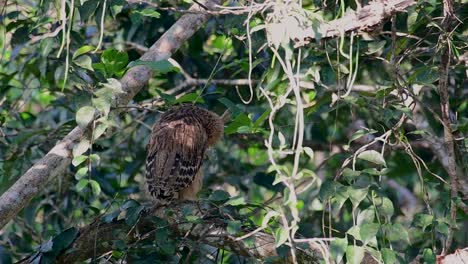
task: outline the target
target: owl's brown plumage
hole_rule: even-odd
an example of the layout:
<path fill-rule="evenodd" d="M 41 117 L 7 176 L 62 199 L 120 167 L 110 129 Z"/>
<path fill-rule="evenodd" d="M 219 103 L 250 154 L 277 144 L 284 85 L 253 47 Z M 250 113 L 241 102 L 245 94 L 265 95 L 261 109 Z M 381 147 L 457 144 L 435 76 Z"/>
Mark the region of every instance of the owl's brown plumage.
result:
<path fill-rule="evenodd" d="M 203 162 L 204 155 L 207 148 L 215 144 L 220 138 L 224 131 L 224 123 L 229 117 L 228 111 L 221 117 L 210 111 L 191 105 L 183 105 L 171 108 L 161 116 L 160 120 L 155 123 L 153 127 L 150 140 L 147 147 L 146 174 L 146 183 L 151 196 L 155 198 L 157 204 L 166 204 L 175 199 L 196 199 L 196 193 L 200 190 L 203 178 L 200 168 Z"/>

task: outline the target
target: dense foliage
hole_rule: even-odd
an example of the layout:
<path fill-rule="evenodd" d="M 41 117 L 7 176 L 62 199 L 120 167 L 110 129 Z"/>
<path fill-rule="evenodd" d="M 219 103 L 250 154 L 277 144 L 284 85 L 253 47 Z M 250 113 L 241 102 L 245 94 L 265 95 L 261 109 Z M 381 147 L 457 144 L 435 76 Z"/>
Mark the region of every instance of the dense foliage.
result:
<path fill-rule="evenodd" d="M 367 1 L 322 1 L 231 2 L 224 5 L 231 12 L 216 14 L 168 60 L 150 63 L 139 60 L 140 56 L 187 11 L 193 1 L 125 1 L 121 0 L 31 1 L 15 0 L 1 3 L 0 114 L 0 193 L 4 193 L 39 159 L 76 126 L 88 131 L 73 148 L 73 160 L 66 170 L 55 178 L 7 225 L 0 229 L 0 263 L 10 263 L 32 255 L 35 261 L 50 262 L 72 246 L 80 228 L 100 219 L 107 224 L 121 218 L 129 228 L 118 230 L 107 242 L 105 237 L 96 237 L 96 243 L 112 243 L 112 250 L 102 255 L 89 255 L 102 261 L 128 260 L 155 263 L 239 263 L 261 261 L 203 240 L 192 239 L 189 233 L 172 232 L 167 219 L 154 216 L 149 239 L 127 241 L 127 236 L 149 204 L 143 193 L 145 148 L 152 124 L 170 106 L 182 103 L 196 103 L 220 114 L 228 107 L 234 116 L 225 129 L 224 140 L 209 152 L 204 164 L 205 180 L 200 200 L 217 209 L 200 218 L 188 205 L 178 217 L 181 223 L 199 223 L 215 217 L 224 223 L 229 234 L 237 238 L 258 228 L 273 236 L 278 255 L 269 259 L 294 259 L 290 254 L 297 254 L 298 262 L 307 262 L 298 256 L 318 244 L 333 262 L 360 263 L 365 253 L 384 263 L 407 263 L 419 257 L 421 262 L 435 263 L 436 255 L 467 247 L 466 187 L 462 177 L 466 177 L 468 113 L 466 30 L 466 3 L 454 3 L 454 16 L 446 15 L 443 1 L 421 0 L 374 27 L 357 32 L 342 32 L 330 37 L 317 35 L 308 44 L 293 40 L 292 25 L 302 24 L 315 29 L 367 5 Z M 115 104 L 113 98 L 123 91 L 119 81 L 135 65 L 148 65 L 155 73 L 148 84 L 125 106 Z M 441 79 L 446 77 L 450 110 L 449 128 L 444 117 Z M 450 165 L 454 163 L 459 189 L 454 191 Z M 447 145 L 448 131 L 453 136 Z M 456 155 L 449 155 L 451 145 Z"/>

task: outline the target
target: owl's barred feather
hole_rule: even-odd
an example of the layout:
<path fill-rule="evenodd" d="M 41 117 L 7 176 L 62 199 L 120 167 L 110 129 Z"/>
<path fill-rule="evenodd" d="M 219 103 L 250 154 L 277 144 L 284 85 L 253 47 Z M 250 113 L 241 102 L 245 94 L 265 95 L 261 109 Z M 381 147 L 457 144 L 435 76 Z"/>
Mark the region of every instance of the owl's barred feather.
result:
<path fill-rule="evenodd" d="M 220 138 L 224 131 L 224 124 L 229 118 L 229 112 L 227 112 L 221 117 L 214 113 L 204 109 L 191 105 L 182 105 L 170 109 L 162 115 L 159 121 L 154 124 L 149 142 L 147 148 L 146 173 L 146 181 L 150 194 L 154 197 L 156 204 L 166 204 L 175 199 L 196 199 L 196 193 L 201 189 L 203 177 L 200 168 L 203 162 L 204 155 L 207 148 L 215 144 Z"/>

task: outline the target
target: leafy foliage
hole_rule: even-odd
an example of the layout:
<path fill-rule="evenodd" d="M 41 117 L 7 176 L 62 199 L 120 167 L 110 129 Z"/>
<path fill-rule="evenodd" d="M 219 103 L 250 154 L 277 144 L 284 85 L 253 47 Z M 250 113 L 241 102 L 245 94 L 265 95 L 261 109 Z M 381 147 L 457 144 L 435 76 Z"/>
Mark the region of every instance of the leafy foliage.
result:
<path fill-rule="evenodd" d="M 441 18 L 444 7 L 442 1 L 420 0 L 404 13 L 394 14 L 393 21 L 384 21 L 379 30 L 319 39 L 301 48 L 294 48 L 289 25 L 303 22 L 318 34 L 320 26 L 357 8 L 355 1 L 304 1 L 302 5 L 262 2 L 267 8 L 250 16 L 248 12 L 216 16 L 169 60 L 154 61 L 140 60 L 140 55 L 176 22 L 188 7 L 188 2 L 160 1 L 156 4 L 119 1 L 71 1 L 62 6 L 56 1 L 45 0 L 35 3 L 20 1 L 2 3 L 0 83 L 0 193 L 4 192 L 30 167 L 76 126 L 89 132 L 74 147 L 72 164 L 46 187 L 0 234 L 0 263 L 10 263 L 28 256 L 42 263 L 51 263 L 66 252 L 72 252 L 80 228 L 97 220 L 106 223 L 124 222 L 128 229 L 112 231 L 111 252 L 104 258 L 117 261 L 123 260 L 195 263 L 211 261 L 222 263 L 242 263 L 256 258 L 236 255 L 235 250 L 191 239 L 189 228 L 182 234 L 169 228 L 172 224 L 162 217 L 152 217 L 148 238 L 129 242 L 129 232 L 140 224 L 149 206 L 143 191 L 145 147 L 151 126 L 162 111 L 175 104 L 198 103 L 218 113 L 229 107 L 233 117 L 226 127 L 224 140 L 209 154 L 204 167 L 206 188 L 199 194 L 200 200 L 217 209 L 201 217 L 191 205 L 184 207 L 178 223 L 183 227 L 218 219 L 231 237 L 248 236 L 241 241 L 254 247 L 253 238 L 248 235 L 258 228 L 273 237 L 277 255 L 263 261 L 289 260 L 293 243 L 298 253 L 310 251 L 309 243 L 293 242 L 304 238 L 322 238 L 334 262 L 359 263 L 368 255 L 384 263 L 409 263 L 419 255 L 426 263 L 434 263 L 449 237 L 453 236 L 453 244 L 446 251 L 467 246 L 466 211 L 458 209 L 455 220 L 451 215 L 451 204 L 464 205 L 466 196 L 451 197 L 450 178 L 445 165 L 427 135 L 443 139 L 439 93 L 441 54 L 445 44 L 450 46 L 452 63 L 449 68 L 450 112 L 455 113 L 450 127 L 455 137 L 457 169 L 466 175 L 468 112 L 466 81 L 466 29 L 460 25 L 450 32 L 444 30 Z M 114 99 L 125 91 L 119 81 L 129 69 L 142 65 L 150 67 L 154 74 L 147 86 L 127 106 L 115 105 Z M 462 21 L 466 14 L 461 3 L 455 3 L 455 13 Z M 253 87 L 231 81 L 253 79 Z M 242 8 L 242 1 L 225 4 Z M 441 40 L 446 34 L 451 35 L 448 44 Z M 170 207 L 164 214 L 172 216 Z M 252 103 L 244 103 L 252 95 Z"/>

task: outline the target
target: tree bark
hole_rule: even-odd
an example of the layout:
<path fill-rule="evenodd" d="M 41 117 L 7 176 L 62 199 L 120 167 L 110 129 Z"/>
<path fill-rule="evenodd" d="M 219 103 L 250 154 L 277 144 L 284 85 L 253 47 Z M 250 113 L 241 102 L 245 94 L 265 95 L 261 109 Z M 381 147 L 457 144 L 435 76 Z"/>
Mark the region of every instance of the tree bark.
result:
<path fill-rule="evenodd" d="M 56 144 L 43 158 L 38 161 L 11 186 L 0 198 L 0 230 L 23 209 L 37 194 L 41 192 L 50 180 L 65 172 L 72 160 L 72 150 L 74 145 L 81 139 L 85 132 L 82 128 L 76 127 L 63 139 Z M 141 60 L 148 61 L 158 61 L 170 58 L 186 40 L 190 38 L 209 18 L 210 14 L 198 13 L 196 14 L 185 14 L 166 32 L 152 46 L 141 58 Z M 122 87 L 125 93 L 116 98 L 112 105 L 119 106 L 124 106 L 145 86 L 152 75 L 152 71 L 148 66 L 140 65 L 129 69 L 121 80 Z M 209 8 L 214 8 L 216 3 L 213 1 L 208 1 L 203 5 Z M 196 3 L 189 10 L 205 10 Z"/>
<path fill-rule="evenodd" d="M 346 32 L 357 31 L 372 31 L 376 26 L 380 25 L 388 18 L 397 12 L 403 11 L 417 2 L 413 0 L 386 0 L 382 1 L 374 1 L 356 11 L 345 14 L 342 18 L 321 24 L 319 28 L 310 27 L 293 29 L 290 31 L 295 33 L 290 36 L 295 43 L 295 47 L 305 46 L 313 41 L 318 39 L 335 37 Z"/>

